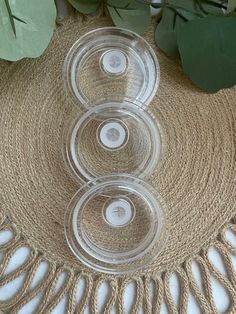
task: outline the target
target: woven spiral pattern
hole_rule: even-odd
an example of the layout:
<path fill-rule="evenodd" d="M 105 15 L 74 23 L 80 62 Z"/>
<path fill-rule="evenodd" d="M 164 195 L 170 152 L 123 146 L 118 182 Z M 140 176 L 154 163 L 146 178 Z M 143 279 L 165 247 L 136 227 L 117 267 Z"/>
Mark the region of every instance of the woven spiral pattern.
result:
<path fill-rule="evenodd" d="M 0 154 L 1 180 L 0 189 L 2 222 L 8 216 L 8 223 L 14 222 L 17 235 L 22 234 L 29 245 L 43 255 L 53 267 L 59 263 L 67 266 L 71 271 L 84 270 L 92 281 L 94 273 L 81 264 L 70 252 L 65 239 L 63 226 L 65 208 L 80 185 L 69 176 L 64 164 L 61 150 L 64 124 L 75 107 L 63 90 L 62 73 L 62 65 L 68 50 L 76 39 L 86 32 L 95 28 L 110 25 L 110 21 L 104 17 L 82 24 L 78 18 L 72 18 L 63 25 L 58 28 L 49 47 L 42 57 L 34 60 L 26 59 L 13 64 L 1 61 L 0 92 L 1 113 L 0 120 L 1 147 Z M 144 271 L 139 271 L 135 276 L 138 286 L 141 279 L 163 271 L 173 271 L 214 241 L 236 213 L 236 88 L 221 91 L 216 94 L 210 95 L 198 90 L 184 75 L 179 65 L 158 51 L 153 42 L 153 28 L 143 36 L 152 44 L 159 58 L 161 73 L 161 84 L 157 95 L 150 105 L 150 109 L 161 125 L 164 139 L 164 151 L 159 164 L 150 177 L 145 179 L 159 191 L 167 206 L 166 213 L 169 225 L 169 237 L 164 252 Z M 123 289 L 127 283 L 125 279 L 118 283 L 121 297 Z M 205 310 L 214 305 L 206 305 L 200 297 Z M 178 270 L 180 275 L 184 277 L 182 270 Z M 134 311 L 140 306 L 135 303 Z M 147 294 L 147 308 L 150 307 Z M 12 304 L 4 306 L 11 309 Z"/>
<path fill-rule="evenodd" d="M 140 242 L 143 241 L 148 232 L 150 228 L 150 218 L 147 213 L 148 209 L 145 207 L 145 203 L 141 204 L 135 204 L 134 205 L 136 209 L 136 214 L 134 219 L 128 228 L 116 229 L 112 228 L 105 222 L 103 218 L 102 213 L 99 209 L 104 205 L 104 203 L 107 199 L 107 197 L 102 198 L 97 196 L 91 203 L 89 207 L 86 211 L 83 217 L 84 221 L 84 228 L 86 233 L 90 235 L 90 236 L 97 245 L 101 245 L 104 249 L 108 249 L 116 251 L 125 250 L 131 250 L 140 245 Z M 141 203 L 140 199 L 135 201 L 139 201 Z M 96 229 L 93 227 L 96 226 Z"/>

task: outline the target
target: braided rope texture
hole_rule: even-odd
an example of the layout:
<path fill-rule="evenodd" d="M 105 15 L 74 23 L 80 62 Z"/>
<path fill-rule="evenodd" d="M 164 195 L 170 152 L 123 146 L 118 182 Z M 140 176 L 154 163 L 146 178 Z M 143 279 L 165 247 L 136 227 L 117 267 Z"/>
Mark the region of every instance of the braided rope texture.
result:
<path fill-rule="evenodd" d="M 112 25 L 106 17 L 85 21 L 78 17 L 70 17 L 64 24 L 57 28 L 50 46 L 42 57 L 33 60 L 29 59 L 12 64 L 1 61 L 0 92 L 1 113 L 0 120 L 1 147 L 0 154 L 1 180 L 0 187 L 0 231 L 11 230 L 14 236 L 7 242 L 0 245 L 0 283 L 1 287 L 23 275 L 22 288 L 8 300 L 0 301 L 0 309 L 5 313 L 18 313 L 22 307 L 37 295 L 41 296 L 36 313 L 51 313 L 63 298 L 66 298 L 66 313 L 83 313 L 89 305 L 91 313 L 110 313 L 113 308 L 118 313 L 127 313 L 124 303 L 124 294 L 127 287 L 132 281 L 135 285 L 135 296 L 130 313 L 138 313 L 141 307 L 145 313 L 159 313 L 164 303 L 170 313 L 187 313 L 188 299 L 193 295 L 202 313 L 218 313 L 212 291 L 211 278 L 213 277 L 223 286 L 230 298 L 231 302 L 227 313 L 236 313 L 236 276 L 232 258 L 236 253 L 236 249 L 225 237 L 226 228 L 236 235 L 236 88 L 221 91 L 213 95 L 206 94 L 194 87 L 182 72 L 181 67 L 158 51 L 153 42 L 153 27 L 144 36 L 157 52 L 161 70 L 161 84 L 157 95 L 150 105 L 150 109 L 160 124 L 163 132 L 164 148 L 161 161 L 153 173 L 146 179 L 159 191 L 166 203 L 166 215 L 168 219 L 169 237 L 165 248 L 160 256 L 148 267 L 129 276 L 119 277 L 99 274 L 83 266 L 71 253 L 65 240 L 63 227 L 65 207 L 80 186 L 67 174 L 61 152 L 63 130 L 67 120 L 75 107 L 64 92 L 62 78 L 62 65 L 67 52 L 75 40 L 88 31 L 100 27 Z M 14 271 L 8 272 L 8 266 L 14 253 L 23 246 L 28 246 L 30 253 L 26 260 Z M 211 247 L 216 248 L 225 266 L 225 273 L 220 272 L 210 261 L 207 250 Z M 42 260 L 48 263 L 48 271 L 44 279 L 35 286 L 31 283 Z M 101 311 L 98 305 L 97 298 L 99 288 L 105 281 L 109 287 L 109 295 Z M 174 273 L 177 277 L 182 290 L 177 304 L 171 292 L 170 279 Z M 192 262 L 198 264 L 201 281 L 201 286 L 196 282 L 192 270 Z M 85 290 L 80 300 L 76 297 L 78 283 L 83 277 Z M 60 290 L 56 289 L 56 283 L 63 273 L 65 278 Z"/>

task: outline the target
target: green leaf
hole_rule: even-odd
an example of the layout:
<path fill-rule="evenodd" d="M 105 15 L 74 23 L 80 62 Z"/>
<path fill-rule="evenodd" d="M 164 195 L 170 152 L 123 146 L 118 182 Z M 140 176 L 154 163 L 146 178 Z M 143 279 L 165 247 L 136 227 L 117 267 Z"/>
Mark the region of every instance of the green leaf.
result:
<path fill-rule="evenodd" d="M 179 57 L 179 54 L 177 42 L 177 32 L 186 22 L 185 20 L 178 15 L 175 11 L 167 7 L 163 9 L 163 11 L 162 18 L 156 29 L 155 34 L 155 41 L 158 47 L 165 52 L 168 56 L 175 57 L 175 58 Z"/>
<path fill-rule="evenodd" d="M 228 0 L 228 4 L 227 11 L 229 13 L 234 11 L 235 9 L 236 11 L 236 0 Z"/>
<path fill-rule="evenodd" d="M 9 18 L 9 8 L 7 8 L 5 1 L 0 1 L 0 58 L 12 61 L 15 61 L 25 57 L 37 57 L 41 55 L 49 43 L 55 26 L 56 12 L 56 8 L 53 0 L 22 0 L 18 1 L 12 0 L 8 0 L 12 19 Z M 13 19 L 15 30 L 13 29 L 12 20 Z"/>
<path fill-rule="evenodd" d="M 99 0 L 68 0 L 69 2 L 75 9 L 84 14 L 90 14 L 95 13 L 98 9 L 100 5 L 101 1 Z"/>
<path fill-rule="evenodd" d="M 108 9 L 112 19 L 115 25 L 119 27 L 126 28 L 137 33 L 141 34 L 145 32 L 149 26 L 151 21 L 150 6 L 144 3 L 139 2 L 135 0 L 108 0 L 106 3 Z"/>
<path fill-rule="evenodd" d="M 207 16 L 208 17 L 193 20 L 185 24 L 178 32 L 177 40 L 182 63 L 184 71 L 196 85 L 208 92 L 215 92 L 220 89 L 234 86 L 236 83 L 236 41 L 231 39 L 235 37 L 236 23 L 236 17 L 225 17 Z"/>

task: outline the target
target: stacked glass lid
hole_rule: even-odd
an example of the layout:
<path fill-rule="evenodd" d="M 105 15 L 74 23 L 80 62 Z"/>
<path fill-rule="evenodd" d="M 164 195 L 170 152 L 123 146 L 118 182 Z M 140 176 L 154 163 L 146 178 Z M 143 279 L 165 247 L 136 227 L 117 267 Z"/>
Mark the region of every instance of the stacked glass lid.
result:
<path fill-rule="evenodd" d="M 122 29 L 109 27 L 95 30 L 84 35 L 75 43 L 69 51 L 64 64 L 64 79 L 68 97 L 74 101 L 76 109 L 65 129 L 63 140 L 63 153 L 66 165 L 69 171 L 77 181 L 83 185 L 72 199 L 67 209 L 65 219 L 65 230 L 67 241 L 72 251 L 78 259 L 88 266 L 100 271 L 115 274 L 124 274 L 147 266 L 160 252 L 164 245 L 166 238 L 166 224 L 164 212 L 164 204 L 159 193 L 144 180 L 152 173 L 161 156 L 162 148 L 161 128 L 158 121 L 148 109 L 148 105 L 153 98 L 158 88 L 160 75 L 158 62 L 155 53 L 146 41 L 135 33 Z"/>

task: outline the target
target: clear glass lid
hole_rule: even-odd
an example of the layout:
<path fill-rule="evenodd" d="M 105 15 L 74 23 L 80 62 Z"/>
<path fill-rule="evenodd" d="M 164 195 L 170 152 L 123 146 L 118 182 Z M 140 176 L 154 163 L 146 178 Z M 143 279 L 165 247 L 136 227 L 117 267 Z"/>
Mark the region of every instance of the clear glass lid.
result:
<path fill-rule="evenodd" d="M 151 186 L 139 179 L 129 176 L 111 176 L 98 179 L 91 184 L 86 185 L 77 192 L 68 206 L 65 217 L 65 232 L 68 243 L 75 256 L 84 264 L 96 270 L 108 273 L 118 274 L 122 274 L 137 270 L 146 266 L 160 253 L 165 243 L 167 231 L 163 209 L 164 204 L 159 195 Z"/>
<path fill-rule="evenodd" d="M 103 99 L 99 101 L 83 114 L 76 112 L 65 130 L 63 145 L 64 158 L 70 170 L 76 177 L 84 182 L 92 180 L 97 177 L 113 174 L 122 173 L 128 173 L 139 178 L 143 178 L 152 173 L 153 170 L 160 158 L 162 144 L 161 133 L 158 121 L 145 110 L 141 104 L 134 103 L 130 100 L 122 98 L 114 100 Z"/>
<path fill-rule="evenodd" d="M 135 99 L 143 103 L 147 106 L 153 98 L 158 88 L 160 77 L 159 64 L 155 53 L 148 43 L 140 36 L 128 30 L 112 27 L 106 27 L 91 31 L 80 38 L 70 49 L 64 63 L 64 79 L 67 90 L 74 100 L 76 104 L 80 106 L 84 109 L 88 109 L 98 97 L 105 97 L 111 95 L 123 95 L 130 98 Z"/>

